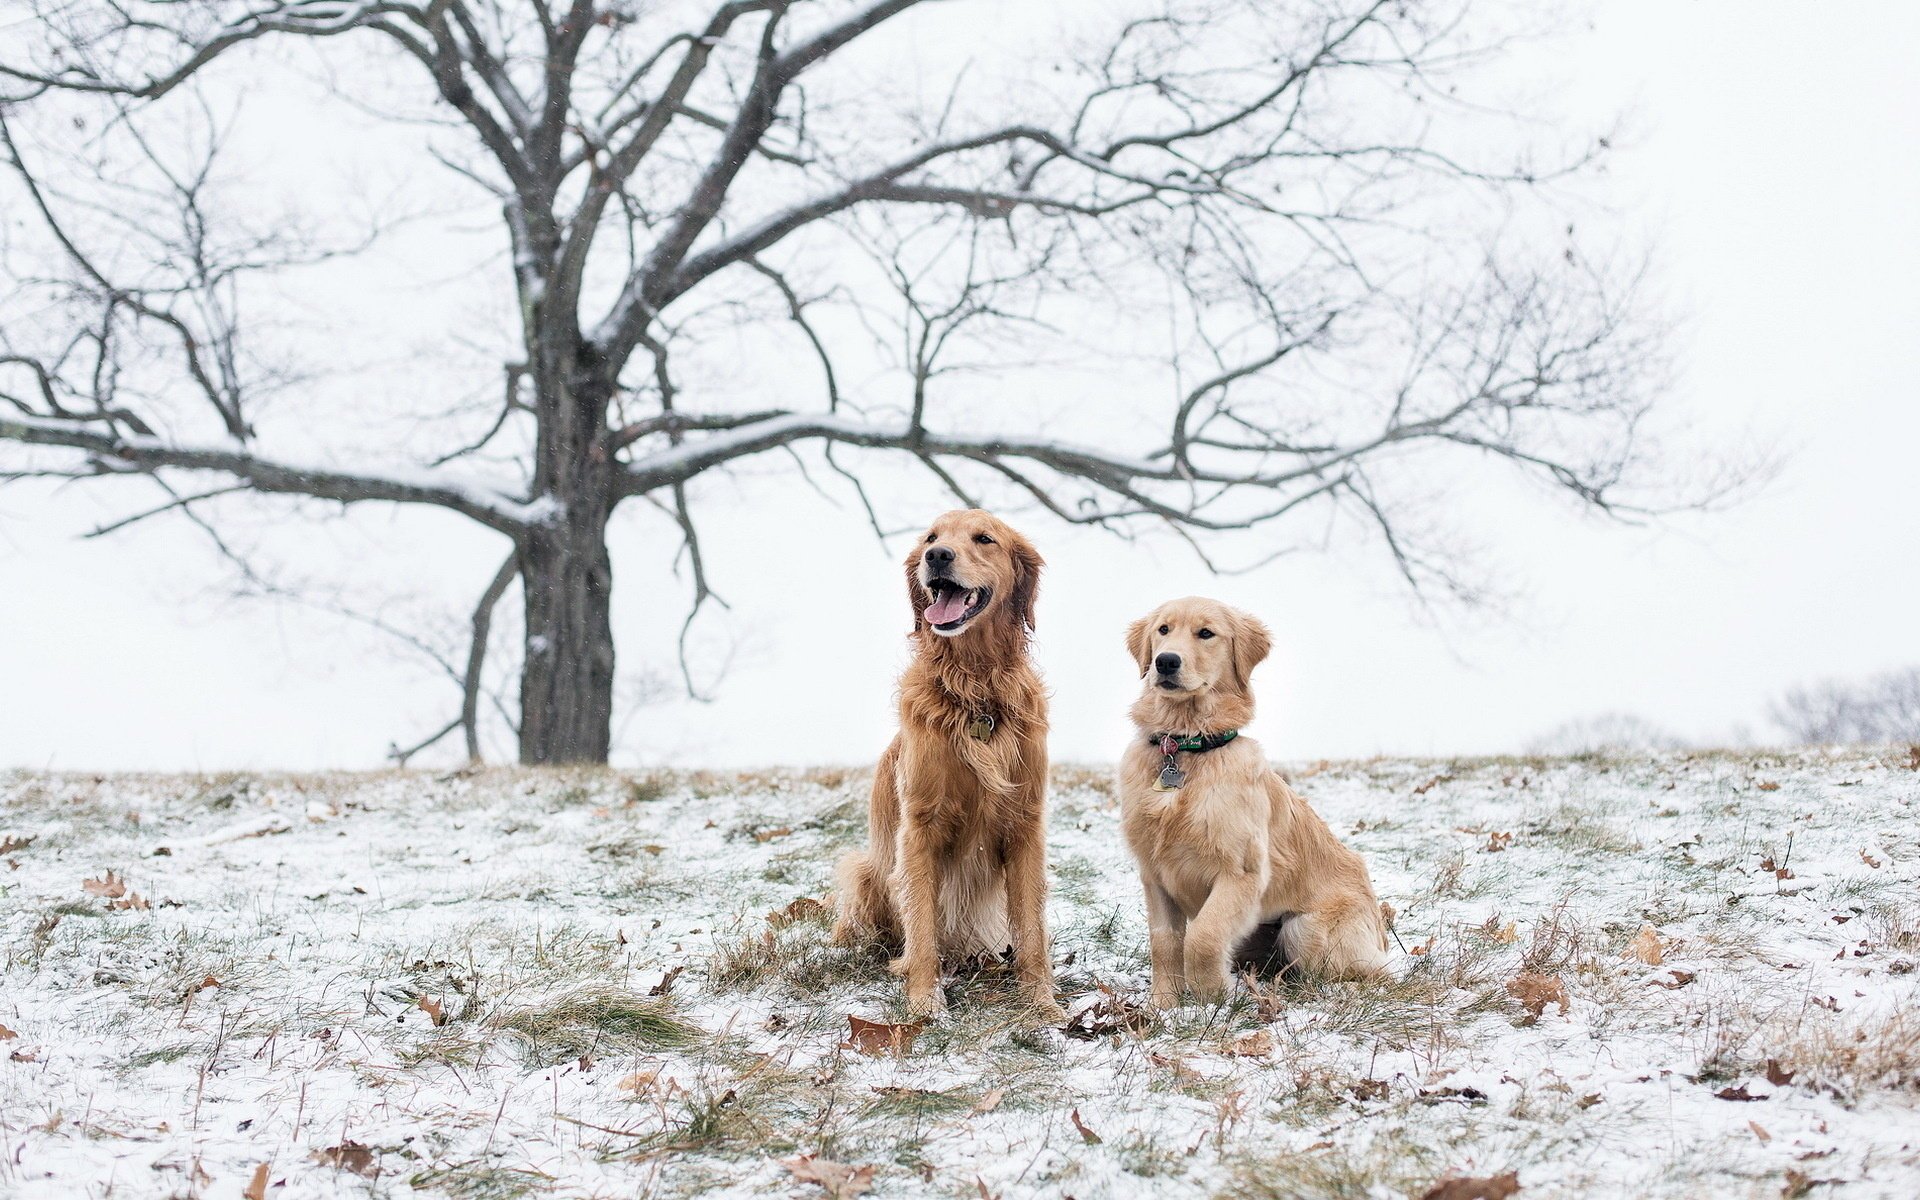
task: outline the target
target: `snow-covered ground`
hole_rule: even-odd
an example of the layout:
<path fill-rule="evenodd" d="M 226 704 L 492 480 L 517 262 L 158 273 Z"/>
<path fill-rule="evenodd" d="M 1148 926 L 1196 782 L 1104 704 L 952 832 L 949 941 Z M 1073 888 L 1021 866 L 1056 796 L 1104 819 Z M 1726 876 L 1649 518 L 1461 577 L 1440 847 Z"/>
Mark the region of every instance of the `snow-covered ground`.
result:
<path fill-rule="evenodd" d="M 832 950 L 820 909 L 836 854 L 863 834 L 865 774 L 833 771 L 731 775 L 506 771 L 281 777 L 0 775 L 0 1195 L 13 1196 L 759 1195 L 1150 1196 L 1421 1196 L 1446 1178 L 1513 1179 L 1525 1196 L 1920 1196 L 1920 755 L 1900 753 L 1320 764 L 1295 770 L 1297 786 L 1370 861 L 1380 894 L 1397 912 L 1396 980 L 1386 984 L 1272 986 L 1158 1019 L 1145 1011 L 1144 921 L 1103 773 L 1058 772 L 1052 821 L 1054 949 L 1074 1022 L 1066 1031 L 1028 1026 L 994 970 L 954 981 L 949 1015 L 889 1054 L 887 1030 L 854 1032 L 848 1020 L 899 1021 L 898 988 L 878 959 Z M 1502 1183 L 1437 1195 L 1507 1195 Z"/>

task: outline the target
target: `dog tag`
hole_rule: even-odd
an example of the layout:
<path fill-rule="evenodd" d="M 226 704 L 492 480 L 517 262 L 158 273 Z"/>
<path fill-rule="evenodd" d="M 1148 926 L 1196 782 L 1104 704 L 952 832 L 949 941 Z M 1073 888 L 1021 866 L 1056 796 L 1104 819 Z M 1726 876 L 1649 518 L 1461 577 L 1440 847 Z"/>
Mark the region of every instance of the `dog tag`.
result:
<path fill-rule="evenodd" d="M 1156 790 L 1165 791 L 1176 790 L 1183 786 L 1187 779 L 1187 774 L 1176 766 L 1170 757 L 1160 772 L 1155 786 Z"/>
<path fill-rule="evenodd" d="M 991 715 L 983 714 L 974 717 L 969 723 L 967 729 L 969 736 L 976 740 L 986 741 L 990 738 L 996 727 L 995 722 Z"/>

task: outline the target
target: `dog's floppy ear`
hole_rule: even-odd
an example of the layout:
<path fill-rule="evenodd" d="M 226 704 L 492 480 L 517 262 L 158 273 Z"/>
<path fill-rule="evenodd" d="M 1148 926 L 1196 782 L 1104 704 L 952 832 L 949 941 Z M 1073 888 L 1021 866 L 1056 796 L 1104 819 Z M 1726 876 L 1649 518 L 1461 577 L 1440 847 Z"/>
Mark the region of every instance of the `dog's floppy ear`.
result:
<path fill-rule="evenodd" d="M 1021 627 L 1030 632 L 1036 627 L 1035 612 L 1039 577 L 1045 561 L 1025 538 L 1016 535 L 1009 544 L 1014 566 L 1014 581 L 1009 600 L 1010 610 Z"/>
<path fill-rule="evenodd" d="M 1154 616 L 1150 614 L 1130 623 L 1127 633 L 1127 648 L 1135 661 L 1140 675 L 1144 677 L 1149 667 L 1151 648 L 1149 629 Z"/>
<path fill-rule="evenodd" d="M 1231 621 L 1232 643 L 1230 648 L 1233 673 L 1241 692 L 1250 694 L 1250 676 L 1253 669 L 1269 655 L 1271 648 L 1271 636 L 1267 627 L 1256 617 L 1236 611 Z"/>
<path fill-rule="evenodd" d="M 913 615 L 912 633 L 917 634 L 923 629 L 923 613 L 932 602 L 932 598 L 921 585 L 918 577 L 924 546 L 924 542 L 915 545 L 904 563 L 908 597 Z"/>

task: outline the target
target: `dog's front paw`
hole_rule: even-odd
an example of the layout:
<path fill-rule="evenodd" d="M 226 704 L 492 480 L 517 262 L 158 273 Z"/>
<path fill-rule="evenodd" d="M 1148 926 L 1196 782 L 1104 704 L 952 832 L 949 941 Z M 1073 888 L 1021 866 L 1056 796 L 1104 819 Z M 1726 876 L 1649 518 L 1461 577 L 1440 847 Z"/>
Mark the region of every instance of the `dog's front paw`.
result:
<path fill-rule="evenodd" d="M 938 987 L 910 993 L 907 998 L 906 1005 L 909 1018 L 915 1020 L 930 1020 L 941 1016 L 947 1008 L 944 995 Z"/>
<path fill-rule="evenodd" d="M 1027 1007 L 1036 1019 L 1048 1025 L 1064 1025 L 1067 1019 L 1066 1011 L 1059 1003 L 1052 989 L 1048 988 L 1034 993 L 1030 996 Z"/>
<path fill-rule="evenodd" d="M 1149 1000 L 1152 1006 L 1163 1011 L 1181 1006 L 1181 987 L 1169 982 L 1156 982 L 1151 988 Z"/>
<path fill-rule="evenodd" d="M 1189 971 L 1186 982 L 1188 991 L 1200 1002 L 1213 1003 L 1225 998 L 1230 988 L 1230 979 L 1224 971 Z"/>

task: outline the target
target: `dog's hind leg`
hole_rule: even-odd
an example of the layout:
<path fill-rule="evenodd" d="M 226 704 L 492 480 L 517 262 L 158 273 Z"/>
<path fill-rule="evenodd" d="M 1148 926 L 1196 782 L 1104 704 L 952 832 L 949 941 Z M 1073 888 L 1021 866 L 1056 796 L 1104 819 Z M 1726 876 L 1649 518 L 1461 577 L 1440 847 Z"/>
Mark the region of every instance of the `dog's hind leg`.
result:
<path fill-rule="evenodd" d="M 1377 907 L 1362 901 L 1339 899 L 1330 904 L 1289 918 L 1281 928 L 1280 942 L 1288 958 L 1305 970 L 1335 981 L 1375 978 L 1385 972 L 1387 962 L 1381 918 Z"/>

